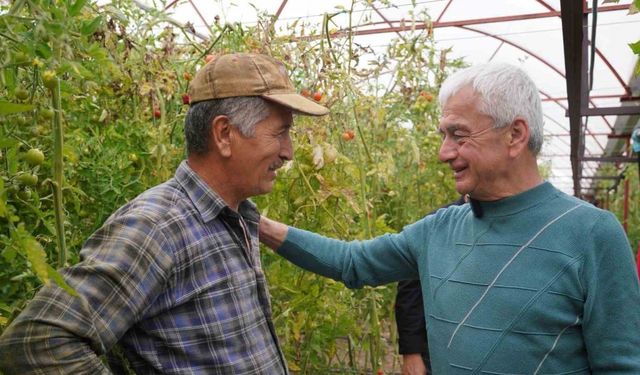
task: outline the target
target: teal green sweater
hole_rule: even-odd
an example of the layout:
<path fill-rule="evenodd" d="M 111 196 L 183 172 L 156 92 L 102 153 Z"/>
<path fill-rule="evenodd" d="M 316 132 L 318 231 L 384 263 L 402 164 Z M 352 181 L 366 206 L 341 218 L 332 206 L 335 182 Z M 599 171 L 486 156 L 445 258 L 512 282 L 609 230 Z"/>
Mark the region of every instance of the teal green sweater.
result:
<path fill-rule="evenodd" d="M 422 285 L 432 365 L 435 375 L 479 374 L 640 374 L 640 289 L 629 243 L 619 223 L 612 214 L 558 191 L 550 183 L 544 183 L 524 193 L 494 202 L 478 202 L 483 215 L 475 216 L 469 204 L 443 209 L 404 228 L 401 233 L 381 236 L 372 240 L 346 242 L 330 239 L 291 227 L 278 253 L 301 267 L 343 282 L 353 288 L 419 277 Z"/>

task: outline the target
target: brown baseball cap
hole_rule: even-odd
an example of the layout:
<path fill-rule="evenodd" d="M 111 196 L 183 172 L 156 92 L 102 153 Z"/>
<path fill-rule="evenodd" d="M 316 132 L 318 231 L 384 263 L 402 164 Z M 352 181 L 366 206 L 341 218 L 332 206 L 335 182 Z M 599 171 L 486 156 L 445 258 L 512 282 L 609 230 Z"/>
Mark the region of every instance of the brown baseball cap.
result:
<path fill-rule="evenodd" d="M 289 108 L 298 113 L 315 116 L 327 115 L 330 111 L 325 107 L 316 103 L 297 93 L 288 77 L 286 69 L 283 63 L 267 55 L 246 53 L 237 53 L 219 56 L 199 70 L 190 84 L 188 92 L 191 104 L 207 100 L 227 98 L 231 97 L 258 96 Z"/>

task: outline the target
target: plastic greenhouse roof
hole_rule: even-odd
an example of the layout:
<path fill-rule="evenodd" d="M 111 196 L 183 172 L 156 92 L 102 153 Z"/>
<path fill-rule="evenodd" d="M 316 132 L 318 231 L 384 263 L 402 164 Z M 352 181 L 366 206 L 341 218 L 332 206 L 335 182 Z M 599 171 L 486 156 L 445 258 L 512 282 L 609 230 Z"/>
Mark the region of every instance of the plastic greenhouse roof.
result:
<path fill-rule="evenodd" d="M 603 176 L 598 171 L 605 164 L 613 164 L 619 174 L 630 161 L 629 140 L 632 129 L 640 123 L 640 79 L 632 74 L 638 60 L 627 44 L 640 40 L 640 14 L 628 15 L 632 0 L 603 0 L 583 1 L 583 8 L 588 14 L 588 38 L 591 43 L 594 8 L 597 7 L 594 69 L 592 87 L 588 94 L 588 108 L 629 107 L 635 108 L 630 115 L 581 116 L 584 139 L 584 151 L 580 150 L 578 172 L 571 162 L 571 128 L 568 114 L 567 76 L 565 72 L 565 54 L 560 0 L 390 0 L 386 1 L 357 1 L 354 6 L 354 26 L 352 30 L 355 42 L 381 52 L 389 41 L 400 33 L 426 33 L 429 26 L 421 23 L 414 25 L 416 30 L 403 30 L 410 27 L 411 11 L 415 13 L 425 10 L 431 19 L 437 49 L 452 48 L 447 57 L 462 58 L 469 65 L 490 61 L 500 61 L 515 64 L 526 70 L 538 85 L 543 103 L 546 139 L 539 161 L 550 166 L 549 180 L 560 189 L 570 194 L 585 196 L 594 194 L 597 179 L 611 179 L 613 184 L 620 181 L 620 176 Z M 352 6 L 351 1 L 339 0 L 316 1 L 286 0 L 235 1 L 177 0 L 155 5 L 148 0 L 133 0 L 137 3 L 162 10 L 177 23 L 190 24 L 202 37 L 210 37 L 209 27 L 217 16 L 222 23 L 256 24 L 259 12 L 277 16 L 275 31 L 283 33 L 297 21 L 320 27 L 324 14 L 332 14 Z M 349 19 L 344 15 L 333 18 L 339 31 L 346 31 Z M 586 52 L 590 61 L 591 48 Z"/>

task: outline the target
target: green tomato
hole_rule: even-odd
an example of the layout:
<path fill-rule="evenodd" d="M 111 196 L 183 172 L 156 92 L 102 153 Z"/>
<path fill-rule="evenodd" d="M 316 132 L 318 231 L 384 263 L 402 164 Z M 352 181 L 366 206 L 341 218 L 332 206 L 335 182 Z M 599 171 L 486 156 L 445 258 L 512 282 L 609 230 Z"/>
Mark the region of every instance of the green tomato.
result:
<path fill-rule="evenodd" d="M 20 51 L 16 52 L 14 52 L 11 62 L 16 65 L 24 65 L 28 64 L 30 60 L 28 55 Z"/>
<path fill-rule="evenodd" d="M 57 79 L 55 71 L 47 70 L 42 73 L 42 81 L 44 86 L 50 90 L 55 88 L 57 84 Z"/>
<path fill-rule="evenodd" d="M 29 92 L 24 88 L 20 87 L 15 90 L 15 95 L 17 99 L 22 100 L 26 100 L 29 96 Z"/>
<path fill-rule="evenodd" d="M 45 158 L 43 152 L 39 149 L 35 148 L 31 148 L 33 149 L 28 150 L 24 157 L 24 158 L 28 165 L 34 167 L 42 164 Z"/>
<path fill-rule="evenodd" d="M 26 188 L 23 190 L 18 191 L 17 196 L 21 199 L 27 201 L 25 200 L 30 200 L 30 199 L 32 195 L 31 189 L 27 188 Z"/>
<path fill-rule="evenodd" d="M 22 116 L 18 116 L 20 117 L 17 117 L 16 122 L 19 126 L 24 126 L 28 124 L 29 122 L 29 121 L 26 117 Z"/>
<path fill-rule="evenodd" d="M 38 179 L 37 175 L 32 174 L 28 173 L 20 173 L 16 178 L 19 183 L 24 186 L 34 186 L 38 183 Z"/>
<path fill-rule="evenodd" d="M 50 120 L 54 118 L 55 113 L 52 109 L 48 108 L 45 108 L 40 111 L 40 113 L 41 117 L 45 120 Z"/>

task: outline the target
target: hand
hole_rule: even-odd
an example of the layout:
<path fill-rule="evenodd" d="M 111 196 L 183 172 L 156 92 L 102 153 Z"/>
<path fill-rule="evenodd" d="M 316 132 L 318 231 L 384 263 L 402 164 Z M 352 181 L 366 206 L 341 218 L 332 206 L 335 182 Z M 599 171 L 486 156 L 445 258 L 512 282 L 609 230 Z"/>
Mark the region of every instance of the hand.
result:
<path fill-rule="evenodd" d="M 402 374 L 405 375 L 427 375 L 427 369 L 422 358 L 421 354 L 417 353 L 415 354 L 409 354 L 403 355 Z"/>
<path fill-rule="evenodd" d="M 261 216 L 259 226 L 259 240 L 264 244 L 274 250 L 277 250 L 279 246 L 283 243 L 286 237 L 288 230 L 287 226 L 279 222 L 270 219 L 264 216 Z"/>

